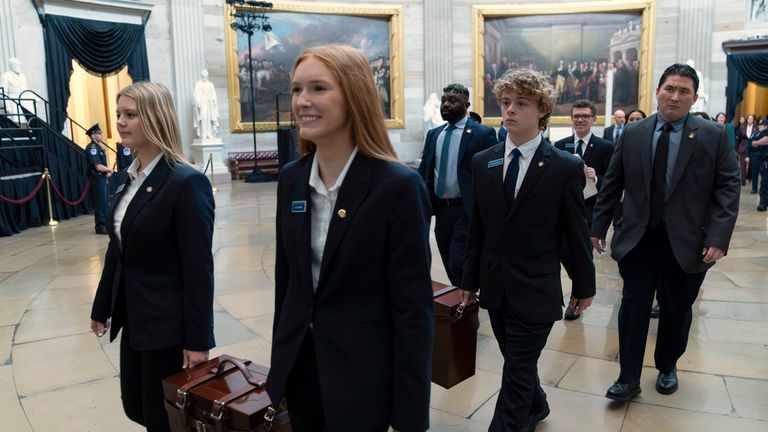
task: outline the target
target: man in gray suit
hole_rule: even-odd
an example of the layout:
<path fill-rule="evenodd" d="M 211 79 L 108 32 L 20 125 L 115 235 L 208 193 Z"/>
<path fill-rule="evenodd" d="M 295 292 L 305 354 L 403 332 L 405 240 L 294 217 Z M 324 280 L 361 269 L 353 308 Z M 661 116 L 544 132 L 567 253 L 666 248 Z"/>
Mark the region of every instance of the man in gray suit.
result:
<path fill-rule="evenodd" d="M 674 64 L 665 70 L 656 89 L 658 113 L 643 120 L 627 125 L 617 144 L 595 206 L 592 233 L 593 248 L 601 253 L 605 250 L 605 239 L 614 211 L 624 190 L 623 217 L 615 222 L 611 257 L 617 260 L 624 285 L 619 315 L 620 374 L 615 384 L 608 389 L 606 398 L 626 402 L 640 393 L 639 386 L 654 290 L 657 289 L 661 313 L 654 356 L 659 373 L 655 387 L 660 394 L 671 394 L 678 389 L 676 363 L 686 349 L 692 318 L 692 307 L 708 269 L 726 254 L 737 217 L 740 185 L 738 165 L 726 131 L 718 124 L 687 114 L 697 99 L 699 81 L 695 70 L 684 64 Z"/>

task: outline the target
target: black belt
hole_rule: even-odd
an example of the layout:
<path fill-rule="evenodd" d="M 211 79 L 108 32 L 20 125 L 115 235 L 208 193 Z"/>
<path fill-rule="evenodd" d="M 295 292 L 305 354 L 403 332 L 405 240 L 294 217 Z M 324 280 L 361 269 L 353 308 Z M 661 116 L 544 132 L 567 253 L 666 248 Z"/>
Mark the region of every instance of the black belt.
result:
<path fill-rule="evenodd" d="M 455 198 L 442 198 L 434 197 L 436 203 L 440 205 L 448 206 L 461 205 L 462 203 L 462 199 L 461 197 Z"/>

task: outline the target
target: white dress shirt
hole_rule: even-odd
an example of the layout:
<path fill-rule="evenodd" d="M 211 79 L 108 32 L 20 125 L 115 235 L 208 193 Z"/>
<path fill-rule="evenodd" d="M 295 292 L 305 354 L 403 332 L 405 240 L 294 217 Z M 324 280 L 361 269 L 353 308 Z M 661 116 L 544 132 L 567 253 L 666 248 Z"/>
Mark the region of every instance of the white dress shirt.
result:
<path fill-rule="evenodd" d="M 588 133 L 585 137 L 581 138 L 580 138 L 574 133 L 573 137 L 574 139 L 573 155 L 579 156 L 577 151 L 578 147 L 578 142 L 580 139 L 583 140 L 584 144 L 582 146 L 582 156 L 581 156 L 583 159 L 583 155 L 586 155 L 588 146 L 591 139 L 592 134 L 593 133 L 589 132 Z"/>
<path fill-rule="evenodd" d="M 535 153 L 539 146 L 542 138 L 540 134 L 531 140 L 517 147 L 513 143 L 508 134 L 505 144 L 505 153 L 503 171 L 503 180 L 506 175 L 508 167 L 512 159 L 512 151 L 514 148 L 518 148 L 521 153 L 520 157 L 518 158 L 519 170 L 515 188 L 515 197 L 516 197 L 532 159 L 533 154 Z"/>
<path fill-rule="evenodd" d="M 130 166 L 128 167 L 127 172 L 129 176 L 130 182 L 125 188 L 116 205 L 113 216 L 115 235 L 122 243 L 121 232 L 121 225 L 125 215 L 127 208 L 144 181 L 151 173 L 154 168 L 164 155 L 161 153 L 153 159 L 141 172 L 137 172 L 140 162 L 138 158 L 134 159 Z"/>
<path fill-rule="evenodd" d="M 324 250 L 329 227 L 331 221 L 338 196 L 339 189 L 342 185 L 346 175 L 358 151 L 355 146 L 346 164 L 340 173 L 334 185 L 326 189 L 324 182 L 320 177 L 317 156 L 314 154 L 309 180 L 311 208 L 311 265 L 313 288 L 317 290 Z"/>
<path fill-rule="evenodd" d="M 458 174 L 459 154 L 461 141 L 468 119 L 469 118 L 465 117 L 454 124 L 455 128 L 451 132 L 450 143 L 447 164 L 447 169 L 444 193 L 440 198 L 457 198 L 461 197 L 460 187 L 458 181 Z M 440 174 L 439 170 L 442 154 L 443 145 L 448 125 L 436 137 L 434 177 L 434 183 L 436 188 Z"/>

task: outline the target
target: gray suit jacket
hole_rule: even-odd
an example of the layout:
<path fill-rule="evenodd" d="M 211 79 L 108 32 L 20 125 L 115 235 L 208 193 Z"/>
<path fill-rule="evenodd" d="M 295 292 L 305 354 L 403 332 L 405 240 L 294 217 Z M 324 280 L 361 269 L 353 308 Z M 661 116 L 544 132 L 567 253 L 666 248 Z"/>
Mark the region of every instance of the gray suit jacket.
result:
<path fill-rule="evenodd" d="M 678 156 L 666 195 L 665 211 L 666 223 L 673 253 L 682 269 L 688 273 L 702 272 L 714 265 L 702 262 L 702 248 L 712 246 L 727 252 L 738 214 L 740 185 L 739 167 L 725 129 L 713 122 L 689 115 L 683 129 Z M 652 138 L 658 115 L 652 115 L 646 119 L 627 125 L 616 146 L 595 207 L 592 237 L 605 238 L 616 206 L 624 190 L 623 217 L 615 222 L 615 231 L 611 245 L 612 257 L 619 261 L 638 244 L 647 228 L 650 212 L 650 195 L 652 172 Z"/>

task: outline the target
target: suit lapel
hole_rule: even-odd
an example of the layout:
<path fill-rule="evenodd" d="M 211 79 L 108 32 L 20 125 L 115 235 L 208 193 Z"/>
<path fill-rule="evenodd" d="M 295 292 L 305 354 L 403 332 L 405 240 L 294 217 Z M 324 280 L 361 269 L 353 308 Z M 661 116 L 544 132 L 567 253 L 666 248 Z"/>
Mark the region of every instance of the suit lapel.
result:
<path fill-rule="evenodd" d="M 684 125 L 677 157 L 671 177 L 669 186 L 667 190 L 665 199 L 669 197 L 679 182 L 691 156 L 695 146 L 697 126 L 691 116 L 690 115 Z"/>
<path fill-rule="evenodd" d="M 651 173 L 653 158 L 652 144 L 657 115 L 654 114 L 642 121 L 644 122 L 643 127 L 638 138 L 639 143 L 638 147 L 643 176 L 645 191 L 650 192 L 651 178 Z M 626 151 L 626 142 L 625 140 L 625 153 Z"/>
<path fill-rule="evenodd" d="M 124 250 L 132 224 L 138 214 L 148 202 L 156 196 L 159 190 L 165 182 L 170 172 L 171 168 L 162 156 L 152 171 L 142 184 L 132 199 L 126 210 L 121 227 L 121 237 L 123 240 L 122 248 Z"/>
<path fill-rule="evenodd" d="M 339 190 L 338 196 L 330 224 L 326 239 L 320 273 L 320 281 L 322 281 L 328 266 L 331 261 L 349 226 L 355 218 L 359 207 L 367 195 L 373 168 L 373 160 L 358 153 L 354 159 Z M 344 209 L 344 217 L 339 216 L 339 212 Z"/>
<path fill-rule="evenodd" d="M 551 144 L 547 143 L 542 137 L 540 144 L 533 156 L 522 183 L 513 203 L 512 207 L 509 212 L 508 218 L 511 218 L 514 213 L 523 201 L 527 195 L 536 184 L 548 165 L 549 159 L 551 152 Z"/>
<path fill-rule="evenodd" d="M 461 165 L 460 161 L 462 161 L 468 149 L 470 140 L 471 140 L 476 122 L 468 118 L 464 129 L 462 132 L 460 143 L 458 159 L 459 163 L 457 163 L 457 171 Z"/>
<path fill-rule="evenodd" d="M 485 167 L 480 169 L 482 169 L 488 173 L 482 175 L 482 177 L 487 179 L 488 192 L 490 196 L 505 204 L 497 208 L 503 209 L 506 215 L 508 211 L 506 206 L 503 179 L 505 151 L 505 143 L 498 143 L 490 153 L 487 160 L 484 161 Z M 503 163 L 488 168 L 489 163 L 501 159 Z M 477 176 L 478 180 L 481 177 Z"/>
<path fill-rule="evenodd" d="M 281 205 L 287 205 L 290 212 L 287 218 L 290 229 L 295 235 L 296 251 L 300 276 L 301 280 L 309 293 L 314 294 L 311 269 L 311 203 L 309 187 L 309 179 L 314 156 L 305 158 L 303 167 L 299 175 L 294 178 L 292 184 L 287 193 L 287 198 L 291 203 L 284 203 Z M 302 201 L 304 204 L 304 211 L 294 211 L 293 206 L 294 202 L 300 205 Z"/>
<path fill-rule="evenodd" d="M 120 245 L 121 241 L 117 238 L 114 227 L 114 212 L 118 202 L 122 199 L 126 189 L 130 182 L 130 176 L 126 174 L 126 180 L 122 185 L 118 187 L 109 204 L 109 207 L 106 215 L 107 219 L 106 224 L 110 240 L 115 242 L 114 245 Z M 122 246 L 115 248 L 121 256 L 122 254 Z"/>

